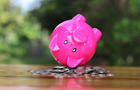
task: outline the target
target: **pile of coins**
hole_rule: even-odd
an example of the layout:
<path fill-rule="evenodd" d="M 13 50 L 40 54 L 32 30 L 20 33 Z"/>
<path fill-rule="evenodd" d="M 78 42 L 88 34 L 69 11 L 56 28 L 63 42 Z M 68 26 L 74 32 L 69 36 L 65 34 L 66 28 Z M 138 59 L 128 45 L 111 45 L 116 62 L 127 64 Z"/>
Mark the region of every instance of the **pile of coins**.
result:
<path fill-rule="evenodd" d="M 74 68 L 70 68 L 63 66 L 57 66 L 50 69 L 42 70 L 32 70 L 28 71 L 31 72 L 33 74 L 48 75 L 58 78 L 72 77 L 76 77 L 80 76 L 89 77 L 99 78 L 106 77 L 114 76 L 114 74 L 109 71 L 104 69 L 105 68 L 99 67 L 95 67 L 91 66 L 85 67 L 86 66 L 81 66 Z"/>

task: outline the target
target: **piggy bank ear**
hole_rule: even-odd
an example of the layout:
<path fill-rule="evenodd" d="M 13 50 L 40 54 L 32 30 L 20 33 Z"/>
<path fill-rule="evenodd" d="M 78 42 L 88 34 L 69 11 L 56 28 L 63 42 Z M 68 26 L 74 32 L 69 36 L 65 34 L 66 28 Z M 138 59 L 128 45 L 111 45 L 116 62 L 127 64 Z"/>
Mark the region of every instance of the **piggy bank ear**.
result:
<path fill-rule="evenodd" d="M 50 41 L 49 45 L 49 49 L 52 51 L 58 51 L 59 49 L 58 45 L 57 44 L 57 34 L 53 37 L 52 38 Z"/>
<path fill-rule="evenodd" d="M 88 36 L 86 30 L 82 30 L 78 29 L 74 31 L 73 34 L 73 40 L 78 43 L 85 43 L 87 40 Z"/>
<path fill-rule="evenodd" d="M 77 14 L 76 16 L 72 18 L 72 20 L 84 22 L 86 22 L 86 20 L 84 16 L 80 14 Z"/>
<path fill-rule="evenodd" d="M 93 28 L 93 30 L 95 37 L 97 41 L 101 38 L 102 34 L 100 30 L 96 28 Z"/>

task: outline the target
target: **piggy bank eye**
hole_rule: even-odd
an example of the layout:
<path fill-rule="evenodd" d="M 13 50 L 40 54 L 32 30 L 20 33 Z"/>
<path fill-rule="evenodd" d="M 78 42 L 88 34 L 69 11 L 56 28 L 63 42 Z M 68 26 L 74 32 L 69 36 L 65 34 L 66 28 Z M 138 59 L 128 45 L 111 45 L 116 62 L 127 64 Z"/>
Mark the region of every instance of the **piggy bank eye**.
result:
<path fill-rule="evenodd" d="M 64 44 L 67 44 L 68 42 L 68 40 L 66 40 L 65 39 Z"/>
<path fill-rule="evenodd" d="M 75 48 L 74 47 L 72 51 L 75 52 L 76 52 L 77 49 Z"/>

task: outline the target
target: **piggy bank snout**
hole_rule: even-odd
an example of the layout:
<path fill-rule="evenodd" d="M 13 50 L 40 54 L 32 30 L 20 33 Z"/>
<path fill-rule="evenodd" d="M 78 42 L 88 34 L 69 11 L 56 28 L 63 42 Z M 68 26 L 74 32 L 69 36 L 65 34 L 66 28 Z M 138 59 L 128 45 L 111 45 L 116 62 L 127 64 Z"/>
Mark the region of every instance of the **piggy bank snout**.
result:
<path fill-rule="evenodd" d="M 79 58 L 77 59 L 69 57 L 67 59 L 67 66 L 71 67 L 72 68 L 73 68 L 79 65 L 84 59 L 85 58 Z"/>

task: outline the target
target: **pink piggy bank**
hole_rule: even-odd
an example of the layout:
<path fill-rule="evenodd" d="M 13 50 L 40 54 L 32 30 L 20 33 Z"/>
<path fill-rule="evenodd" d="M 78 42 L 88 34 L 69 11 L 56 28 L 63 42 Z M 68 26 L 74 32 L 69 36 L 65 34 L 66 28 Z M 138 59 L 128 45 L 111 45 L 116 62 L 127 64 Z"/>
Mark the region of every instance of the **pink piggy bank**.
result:
<path fill-rule="evenodd" d="M 102 35 L 102 33 L 96 28 L 92 28 L 86 23 L 86 19 L 80 14 L 78 14 L 70 20 L 65 21 L 58 25 L 54 30 L 52 34 L 50 39 L 49 48 L 52 54 L 56 60 L 56 61 L 65 66 L 72 68 L 79 66 L 80 66 L 86 63 L 91 59 L 94 54 L 96 50 L 98 40 L 99 40 Z"/>

